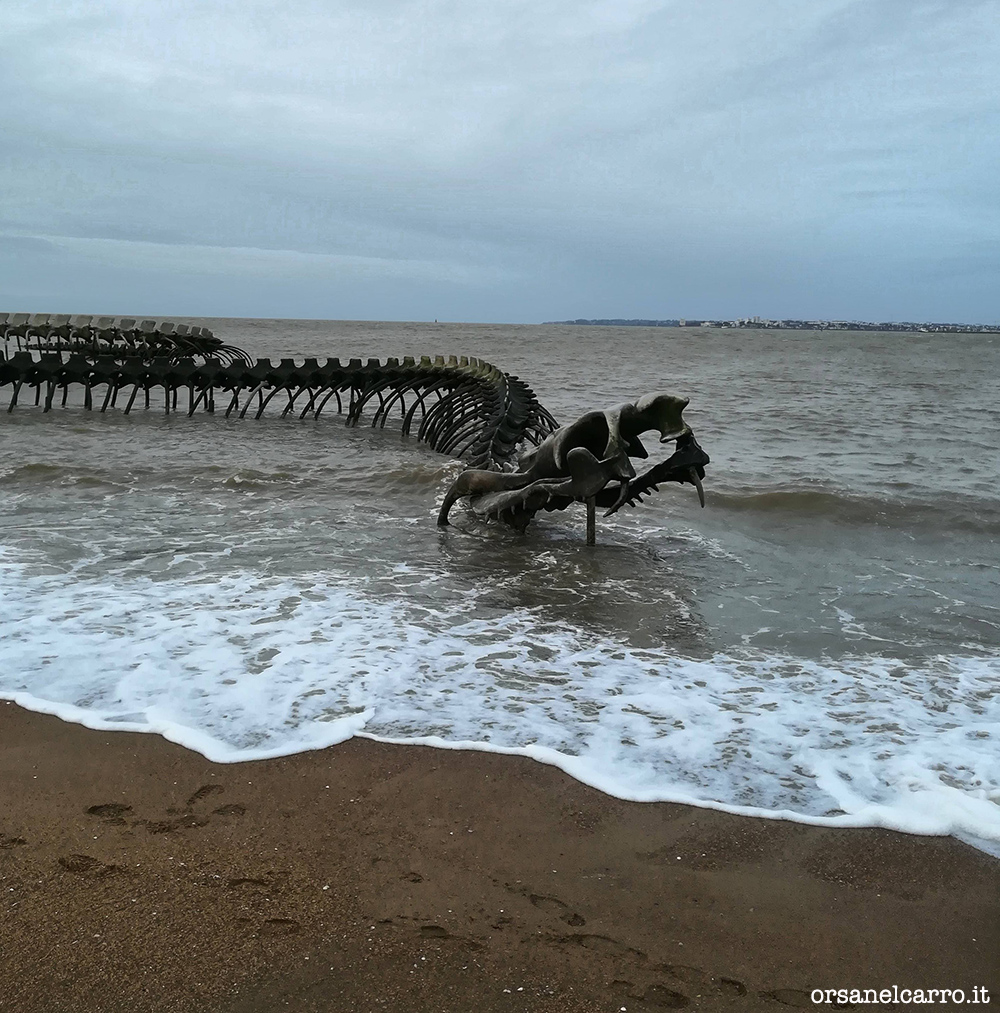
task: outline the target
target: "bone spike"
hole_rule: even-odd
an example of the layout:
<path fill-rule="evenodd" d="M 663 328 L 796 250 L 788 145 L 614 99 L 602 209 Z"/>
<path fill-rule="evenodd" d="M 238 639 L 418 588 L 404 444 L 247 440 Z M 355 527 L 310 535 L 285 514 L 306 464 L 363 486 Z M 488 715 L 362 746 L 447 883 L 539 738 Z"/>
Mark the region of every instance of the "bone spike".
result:
<path fill-rule="evenodd" d="M 695 486 L 697 490 L 700 504 L 703 509 L 705 506 L 705 494 L 701 480 L 695 468 L 691 468 L 689 471 L 690 480 Z"/>

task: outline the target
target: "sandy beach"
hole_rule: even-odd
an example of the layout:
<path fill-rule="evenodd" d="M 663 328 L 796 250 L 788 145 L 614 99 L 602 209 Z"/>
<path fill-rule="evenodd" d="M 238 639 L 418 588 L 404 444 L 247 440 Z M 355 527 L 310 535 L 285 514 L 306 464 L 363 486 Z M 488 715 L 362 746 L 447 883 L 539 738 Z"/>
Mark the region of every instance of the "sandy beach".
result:
<path fill-rule="evenodd" d="M 678 805 L 626 803 L 591 790 L 555 769 L 521 758 L 353 740 L 331 749 L 260 762 L 221 766 L 156 736 L 90 730 L 0 704 L 0 1009 L 28 1013 L 66 1011 L 260 1011 L 421 1010 L 636 1011 L 684 1008 L 765 1010 L 808 1005 L 812 988 L 996 988 L 1000 983 L 1000 862 L 951 839 L 919 838 L 881 830 L 832 830 L 740 817 Z"/>

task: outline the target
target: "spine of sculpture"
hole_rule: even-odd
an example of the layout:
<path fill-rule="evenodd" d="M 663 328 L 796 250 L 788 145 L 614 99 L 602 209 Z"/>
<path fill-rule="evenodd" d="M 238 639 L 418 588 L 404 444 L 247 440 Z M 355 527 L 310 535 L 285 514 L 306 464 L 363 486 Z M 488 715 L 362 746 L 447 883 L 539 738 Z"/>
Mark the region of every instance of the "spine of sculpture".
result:
<path fill-rule="evenodd" d="M 199 410 L 260 417 L 273 403 L 285 415 L 316 419 L 334 403 L 349 425 L 359 425 L 366 410 L 371 410 L 370 425 L 383 428 L 390 417 L 400 415 L 402 432 L 476 468 L 500 471 L 509 466 L 523 442 L 537 444 L 558 426 L 525 382 L 477 358 L 456 357 L 350 360 L 308 358 L 299 365 L 292 359 L 253 359 L 241 349 L 223 343 L 206 327 L 162 321 L 127 318 L 0 313 L 0 387 L 10 387 L 7 412 L 32 402 L 44 412 L 66 405 L 72 388 L 82 388 L 84 408 L 106 411 L 122 402 L 125 413 L 132 411 L 141 395 L 141 407 L 192 413 Z"/>

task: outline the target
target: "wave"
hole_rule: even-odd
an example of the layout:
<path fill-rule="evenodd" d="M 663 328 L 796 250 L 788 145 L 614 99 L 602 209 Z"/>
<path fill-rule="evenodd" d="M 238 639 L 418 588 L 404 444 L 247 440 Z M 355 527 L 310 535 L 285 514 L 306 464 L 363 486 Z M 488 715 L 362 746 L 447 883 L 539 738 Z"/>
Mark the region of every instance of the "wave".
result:
<path fill-rule="evenodd" d="M 783 516 L 789 519 L 824 520 L 847 526 L 877 526 L 903 529 L 922 528 L 965 531 L 990 535 L 1000 534 L 1000 501 L 956 493 L 945 498 L 927 499 L 879 496 L 864 497 L 833 489 L 714 487 L 706 485 L 712 509 Z M 128 489 L 140 485 L 181 488 L 193 482 L 247 490 L 311 486 L 322 479 L 321 471 L 307 474 L 281 469 L 266 471 L 257 468 L 206 464 L 190 470 L 172 463 L 167 470 L 150 465 L 107 468 L 30 461 L 0 470 L 5 490 L 15 493 L 43 486 L 74 486 L 82 488 Z M 381 469 L 371 481 L 372 490 L 384 495 L 390 489 L 437 490 L 453 479 L 463 465 L 447 458 L 419 458 L 405 463 L 395 462 Z M 357 480 L 350 466 L 339 465 L 334 476 L 342 479 L 347 473 Z M 367 473 L 368 465 L 356 470 Z"/>
<path fill-rule="evenodd" d="M 359 734 L 390 741 L 520 753 L 551 764 L 611 795 L 642 801 L 677 801 L 740 812 L 832 825 L 889 827 L 913 833 L 953 834 L 1000 855 L 1000 657 L 950 655 L 913 661 L 867 654 L 831 661 L 749 649 L 695 658 L 662 646 L 639 649 L 612 635 L 542 616 L 529 607 L 494 612 L 471 596 L 429 609 L 398 591 L 378 597 L 363 582 L 321 573 L 284 579 L 249 572 L 206 581 L 202 575 L 163 582 L 122 574 L 89 578 L 33 573 L 8 554 L 0 557 L 0 603 L 6 632 L 0 643 L 0 697 L 96 728 L 154 732 L 197 750 L 216 763 L 258 759 L 327 746 Z"/>
<path fill-rule="evenodd" d="M 61 485 L 127 488 L 141 482 L 166 487 L 183 487 L 194 480 L 202 484 L 219 484 L 231 488 L 261 489 L 315 484 L 318 478 L 327 469 L 319 468 L 304 476 L 297 470 L 262 470 L 258 468 L 204 463 L 193 468 L 182 466 L 174 461 L 164 467 L 127 465 L 115 467 L 100 467 L 42 462 L 27 462 L 0 469 L 0 476 L 6 490 Z M 373 489 L 404 487 L 437 489 L 444 482 L 452 480 L 463 467 L 460 461 L 436 456 L 380 468 L 372 482 Z M 371 469 L 368 465 L 352 468 L 349 464 L 332 469 L 334 479 L 357 470 L 367 474 Z"/>
<path fill-rule="evenodd" d="M 831 490 L 776 489 L 772 490 L 743 489 L 738 491 L 710 491 L 712 507 L 739 512 L 755 512 L 787 515 L 792 518 L 819 519 L 850 525 L 869 525 L 905 528 L 917 526 L 956 529 L 992 534 L 1000 533 L 1000 501 L 983 499 L 961 494 L 950 495 L 946 500 L 890 499 L 882 497 L 861 497 Z"/>
<path fill-rule="evenodd" d="M 115 489 L 127 489 L 132 483 L 132 477 L 119 470 L 105 469 L 101 470 L 85 467 L 53 464 L 38 462 L 31 462 L 0 470 L 0 475 L 5 491 L 16 492 L 57 485 Z"/>

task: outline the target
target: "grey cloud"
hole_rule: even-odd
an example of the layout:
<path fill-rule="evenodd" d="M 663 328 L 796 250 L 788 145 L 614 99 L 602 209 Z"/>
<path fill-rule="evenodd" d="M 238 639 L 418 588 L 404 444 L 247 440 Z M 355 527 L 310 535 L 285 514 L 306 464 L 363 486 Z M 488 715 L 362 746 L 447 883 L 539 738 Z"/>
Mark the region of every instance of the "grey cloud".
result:
<path fill-rule="evenodd" d="M 23 235 L 136 242 L 134 267 L 105 251 L 100 268 L 79 266 L 80 246 L 65 245 L 66 270 L 114 296 L 127 282 L 155 297 L 158 276 L 182 313 L 225 297 L 227 314 L 244 298 L 253 311 L 295 316 L 295 299 L 322 315 L 387 316 L 470 316 L 515 320 L 584 315 L 719 315 L 752 312 L 869 317 L 887 303 L 925 305 L 931 317 L 996 317 L 994 297 L 983 280 L 956 289 L 954 263 L 998 264 L 988 237 L 1000 227 L 993 191 L 998 148 L 998 72 L 991 54 L 1000 30 L 990 4 L 863 0 L 592 0 L 582 3 L 517 0 L 472 6 L 446 0 L 352 3 L 293 0 L 278 10 L 271 3 L 189 0 L 168 7 L 145 0 L 49 0 L 6 6 L 0 14 L 0 128 L 6 141 L 0 167 L 5 222 Z M 365 264 L 365 284 L 333 295 L 319 264 Z M 209 285 L 170 250 L 219 248 Z M 244 281 L 250 261 L 274 279 L 249 295 Z M 940 299 L 934 302 L 934 266 L 940 264 Z"/>
<path fill-rule="evenodd" d="M 48 240 L 32 236 L 0 235 L 0 257 L 7 256 L 40 255 L 50 255 L 58 253 L 58 245 Z"/>

